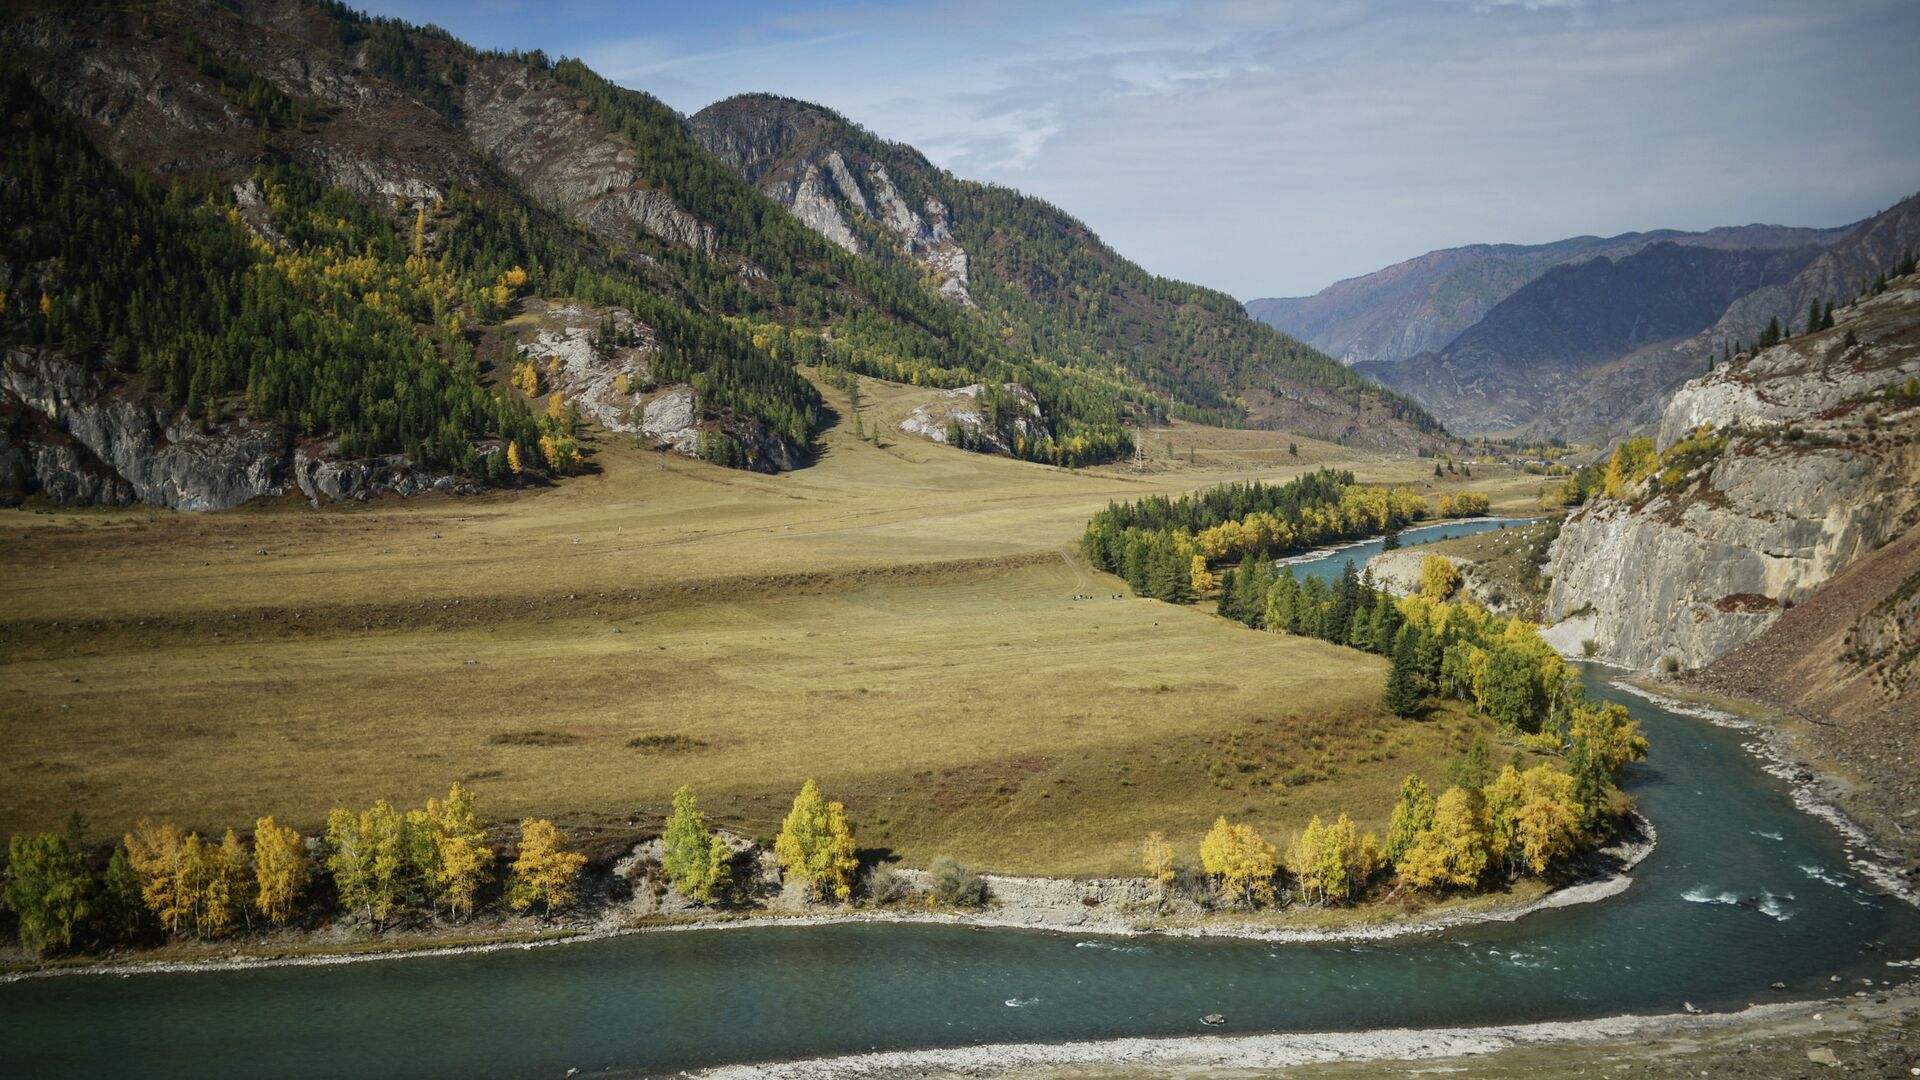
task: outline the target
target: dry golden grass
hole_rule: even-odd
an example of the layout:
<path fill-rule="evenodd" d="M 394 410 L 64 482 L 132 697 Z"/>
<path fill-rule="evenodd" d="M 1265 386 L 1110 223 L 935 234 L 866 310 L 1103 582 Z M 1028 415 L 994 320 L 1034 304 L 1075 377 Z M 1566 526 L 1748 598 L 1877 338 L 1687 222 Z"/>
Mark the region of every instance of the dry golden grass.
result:
<path fill-rule="evenodd" d="M 1430 463 L 1375 458 L 1279 434 L 1168 429 L 1239 448 L 1212 465 L 1204 452 L 1142 476 L 1119 464 L 1079 473 L 962 453 L 903 436 L 891 426 L 924 391 L 868 383 L 863 419 L 886 432 L 879 447 L 831 431 L 817 466 L 777 478 L 736 473 L 599 440 L 596 474 L 537 491 L 311 510 L 294 500 L 214 516 L 101 511 L 0 517 L 0 714 L 9 761 L 0 794 L 0 832 L 52 826 L 77 807 L 105 834 L 149 813 L 204 830 L 246 825 L 262 812 L 311 830 L 331 805 L 420 801 L 463 778 L 497 819 L 537 813 L 610 824 L 649 825 L 684 782 L 723 823 L 767 836 L 807 775 L 847 802 L 867 846 L 892 848 L 916 863 L 943 852 L 1004 872 L 1130 872 L 1140 835 L 1161 828 L 1190 850 L 1216 814 L 1250 817 L 1281 840 L 1310 814 L 1345 811 L 1378 828 L 1399 780 L 1411 767 L 1433 775 L 1478 722 L 1451 713 L 1409 725 L 1377 712 L 1382 661 L 1316 642 L 1255 633 L 1196 609 L 1131 598 L 1118 580 L 1088 571 L 1072 552 L 1087 515 L 1110 500 L 1339 463 L 1375 480 L 1416 481 Z M 1251 466 L 1262 442 L 1302 445 L 1299 463 Z M 630 746 L 640 736 L 684 736 L 692 745 Z"/>

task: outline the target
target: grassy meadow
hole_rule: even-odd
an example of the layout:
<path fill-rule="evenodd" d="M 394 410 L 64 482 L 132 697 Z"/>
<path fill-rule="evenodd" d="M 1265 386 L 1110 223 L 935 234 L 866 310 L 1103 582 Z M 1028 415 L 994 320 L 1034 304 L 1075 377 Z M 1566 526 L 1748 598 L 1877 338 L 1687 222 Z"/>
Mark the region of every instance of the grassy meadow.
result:
<path fill-rule="evenodd" d="M 1377 829 L 1405 772 L 1437 773 L 1482 721 L 1449 711 L 1409 724 L 1377 709 L 1384 661 L 1320 642 L 1252 632 L 1210 613 L 1131 597 L 1117 579 L 1088 570 L 1075 551 L 1087 515 L 1110 500 L 1336 465 L 1376 482 L 1433 484 L 1431 461 L 1387 458 L 1278 433 L 1173 427 L 1143 434 L 1149 460 L 1075 472 L 955 451 L 900 434 L 894 425 L 927 391 L 867 381 L 862 421 L 884 432 L 879 446 L 852 438 L 850 420 L 827 433 L 819 463 L 783 477 L 727 471 L 598 437 L 590 475 L 526 491 L 309 508 L 296 498 L 210 515 L 100 510 L 0 514 L 0 718 L 9 752 L 0 794 L 0 832 L 52 827 L 78 808 L 104 836 L 149 813 L 198 829 L 247 828 L 259 812 L 313 830 L 331 805 L 422 801 L 458 778 L 478 790 L 488 816 L 550 815 L 581 828 L 636 831 L 656 825 L 675 786 L 690 782 L 720 823 L 770 837 L 800 781 L 811 775 L 849 807 L 862 843 L 920 863 L 947 852 L 994 871 L 1062 874 L 1133 871 L 1139 836 L 1160 828 L 1189 852 L 1216 814 L 1250 818 L 1280 840 L 1313 814 L 1346 811 Z M 1539 482 L 1488 465 L 1442 489 L 1489 491 L 1498 509 L 1529 507 Z"/>

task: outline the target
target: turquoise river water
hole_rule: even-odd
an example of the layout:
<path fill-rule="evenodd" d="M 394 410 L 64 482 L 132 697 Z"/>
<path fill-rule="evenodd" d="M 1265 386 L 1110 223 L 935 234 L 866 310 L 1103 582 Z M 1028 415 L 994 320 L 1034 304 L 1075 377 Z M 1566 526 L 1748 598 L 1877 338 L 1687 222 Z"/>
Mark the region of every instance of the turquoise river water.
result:
<path fill-rule="evenodd" d="M 1371 943 L 1281 945 L 1230 939 L 1130 938 L 941 926 L 876 924 L 649 933 L 536 949 L 243 971 L 31 978 L 0 986 L 0 1076 L 287 1077 L 560 1076 L 568 1067 L 653 1074 L 717 1063 L 777 1060 L 887 1049 L 1197 1033 L 1200 1014 L 1227 1013 L 1234 1033 L 1404 1026 L 1460 1026 L 1698 1008 L 1731 1009 L 1780 997 L 1767 986 L 1778 979 L 1803 996 L 1831 991 L 1830 975 L 1889 977 L 1884 961 L 1920 951 L 1920 911 L 1876 894 L 1849 870 L 1844 847 L 1832 826 L 1796 810 L 1786 786 L 1761 770 L 1733 733 L 1613 691 L 1599 669 L 1586 671 L 1589 686 L 1629 705 L 1651 736 L 1654 760 L 1633 770 L 1628 787 L 1659 830 L 1659 844 L 1622 896 L 1455 932 Z"/>

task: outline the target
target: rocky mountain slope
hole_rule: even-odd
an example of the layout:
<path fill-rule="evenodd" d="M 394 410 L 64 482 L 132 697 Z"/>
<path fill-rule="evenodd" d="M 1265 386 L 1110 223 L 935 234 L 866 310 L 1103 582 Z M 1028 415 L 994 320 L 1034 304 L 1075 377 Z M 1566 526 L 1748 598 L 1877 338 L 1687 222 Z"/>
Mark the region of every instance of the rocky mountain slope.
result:
<path fill-rule="evenodd" d="M 1803 731 L 1818 756 L 1839 763 L 1866 782 L 1841 793 L 1850 816 L 1869 825 L 1880 844 L 1900 853 L 1920 878 L 1920 530 L 1909 529 L 1902 537 L 1852 563 L 1756 637 L 1684 680 L 1688 686 L 1759 702 L 1811 721 Z"/>
<path fill-rule="evenodd" d="M 1226 298 L 1138 273 L 1156 299 L 1125 313 L 1129 330 L 1169 355 L 1205 338 L 1191 369 L 1117 359 L 1084 329 L 1066 333 L 1056 299 L 972 307 L 969 251 L 905 163 L 897 191 L 872 172 L 818 175 L 839 200 L 856 191 L 868 209 L 837 236 L 819 201 L 790 196 L 805 222 L 702 147 L 683 118 L 649 96 L 612 85 L 577 62 L 474 50 L 439 31 L 295 0 L 170 0 L 136 9 L 17 4 L 0 21 L 8 142 L 0 265 L 0 343 L 9 349 L 5 439 L 19 454 L 0 487 L 64 499 L 217 508 L 283 490 L 328 497 L 330 485 L 299 482 L 314 467 L 338 471 L 349 498 L 392 490 L 464 488 L 592 467 L 578 445 L 597 431 L 630 432 L 670 450 L 769 471 L 803 464 L 823 411 L 799 364 L 940 388 L 1015 383 L 1042 409 L 1044 438 L 978 441 L 1069 466 L 1127 452 L 1129 423 L 1171 411 L 1213 420 L 1296 421 L 1303 431 L 1407 448 L 1435 441 L 1423 411 L 1240 315 Z"/>
<path fill-rule="evenodd" d="M 1589 640 L 1600 657 L 1637 668 L 1692 669 L 1710 663 L 1757 636 L 1853 562 L 1890 543 L 1920 523 L 1920 277 L 1910 274 L 1885 289 L 1836 311 L 1837 326 L 1735 360 L 1683 386 L 1666 407 L 1653 445 L 1660 458 L 1621 476 L 1620 497 L 1596 499 L 1567 519 L 1552 550 L 1547 616 L 1562 623 L 1552 633 L 1569 650 Z"/>
<path fill-rule="evenodd" d="M 1603 257 L 1618 261 L 1659 242 L 1715 249 L 1778 250 L 1832 243 L 1847 230 L 1751 225 L 1694 232 L 1663 230 L 1606 237 L 1582 236 L 1540 245 L 1482 244 L 1434 251 L 1363 276 L 1343 280 L 1310 297 L 1254 299 L 1245 306 L 1253 316 L 1351 364 L 1367 362 L 1395 363 L 1423 353 L 1441 350 L 1509 296 L 1553 267 Z"/>
<path fill-rule="evenodd" d="M 1714 325 L 1732 301 L 1755 290 L 1786 283 L 1815 259 L 1821 249 L 1809 246 L 1772 250 L 1690 246 L 1663 241 L 1616 260 L 1605 254 L 1554 267 L 1509 295 L 1442 349 L 1394 363 L 1370 361 L 1355 368 L 1426 403 L 1457 434 L 1506 432 L 1524 428 L 1576 393 L 1598 368 L 1659 345 L 1689 338 Z M 1594 406 L 1624 409 L 1638 402 L 1620 394 Z M 1591 426 L 1602 426 L 1618 417 L 1597 411 L 1586 418 Z"/>
<path fill-rule="evenodd" d="M 919 273 L 950 304 L 973 311 L 1018 348 L 1061 364 L 1114 375 L 1166 395 L 1175 414 L 1198 420 L 1229 419 L 1403 451 L 1431 442 L 1432 422 L 1416 405 L 1347 372 L 1328 357 L 1254 320 L 1226 295 L 1154 276 L 1109 248 L 1088 227 L 1054 206 L 1004 188 L 966 181 L 941 170 L 910 146 L 886 142 L 822 106 L 765 95 L 747 95 L 715 103 L 689 119 L 689 129 L 703 145 L 755 186 L 843 250 Z"/>
<path fill-rule="evenodd" d="M 1665 401 L 1679 386 L 1728 353 L 1758 340 L 1771 319 L 1792 331 L 1803 330 L 1810 304 L 1817 299 L 1824 304 L 1857 295 L 1876 275 L 1910 251 L 1920 250 L 1920 197 L 1912 197 L 1853 228 L 1829 245 L 1787 282 L 1763 286 L 1733 301 L 1711 327 L 1685 340 L 1648 347 L 1593 368 L 1562 397 L 1552 399 L 1524 430 L 1529 437 L 1584 441 L 1601 445 L 1658 422 Z"/>

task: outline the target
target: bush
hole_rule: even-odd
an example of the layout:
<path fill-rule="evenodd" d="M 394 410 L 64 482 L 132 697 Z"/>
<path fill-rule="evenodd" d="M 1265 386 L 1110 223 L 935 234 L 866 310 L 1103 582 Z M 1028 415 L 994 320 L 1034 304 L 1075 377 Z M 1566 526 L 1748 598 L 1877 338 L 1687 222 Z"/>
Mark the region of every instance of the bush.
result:
<path fill-rule="evenodd" d="M 872 868 L 866 877 L 865 892 L 870 903 L 875 906 L 881 906 L 905 900 L 912 891 L 909 882 L 890 865 L 880 864 Z"/>
<path fill-rule="evenodd" d="M 1662 666 L 1663 670 L 1668 674 L 1674 674 L 1678 672 L 1680 668 L 1680 662 L 1677 657 L 1669 656 L 1663 659 Z"/>
<path fill-rule="evenodd" d="M 986 881 L 957 860 L 950 857 L 942 856 L 935 859 L 929 868 L 932 896 L 939 904 L 957 908 L 979 908 L 986 904 L 990 896 L 990 890 Z"/>
<path fill-rule="evenodd" d="M 1582 641 L 1582 652 L 1583 656 L 1590 657 L 1597 655 L 1599 647 L 1598 643 L 1596 639 L 1589 638 Z"/>

